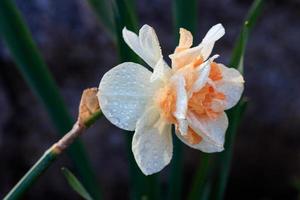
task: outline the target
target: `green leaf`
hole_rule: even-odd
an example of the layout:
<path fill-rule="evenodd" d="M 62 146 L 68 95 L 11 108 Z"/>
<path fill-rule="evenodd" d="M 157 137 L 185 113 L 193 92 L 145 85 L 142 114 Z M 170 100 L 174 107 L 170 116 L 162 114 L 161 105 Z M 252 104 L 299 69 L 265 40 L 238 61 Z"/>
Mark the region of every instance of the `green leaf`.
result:
<path fill-rule="evenodd" d="M 71 188 L 75 191 L 82 197 L 87 200 L 93 200 L 89 193 L 87 191 L 82 184 L 74 175 L 71 171 L 66 168 L 61 168 L 62 172 L 67 180 L 68 183 Z"/>
<path fill-rule="evenodd" d="M 174 28 L 174 33 L 176 36 L 176 43 L 178 42 L 179 36 L 179 28 L 185 28 L 190 31 L 194 34 L 196 30 L 197 12 L 197 0 L 175 0 L 173 3 Z M 182 198 L 182 185 L 183 163 L 183 144 L 175 135 L 174 128 L 173 130 L 173 141 L 174 145 L 173 156 L 171 163 L 170 162 L 171 167 L 171 171 L 169 179 L 168 198 L 170 200 L 174 200 L 178 199 L 178 200 Z"/>
<path fill-rule="evenodd" d="M 99 19 L 103 24 L 106 29 L 114 41 L 116 37 L 115 30 L 113 15 L 112 10 L 112 5 L 111 1 L 103 0 L 87 0 L 90 5 L 93 9 Z"/>
<path fill-rule="evenodd" d="M 197 0 L 174 0 L 173 5 L 173 12 L 175 29 L 175 33 L 178 39 L 179 32 L 179 28 L 184 28 L 190 31 L 194 34 L 195 34 L 197 21 Z"/>
<path fill-rule="evenodd" d="M 0 35 L 8 48 L 12 57 L 16 63 L 18 69 L 33 92 L 43 104 L 58 131 L 62 135 L 72 128 L 73 121 L 67 110 L 63 100 L 59 92 L 55 82 L 49 71 L 38 50 L 27 27 L 13 1 L 9 0 L 0 0 Z M 83 179 L 83 181 L 91 193 L 100 200 L 100 195 L 94 175 L 81 142 L 77 141 L 70 147 L 69 152 L 74 163 Z"/>
<path fill-rule="evenodd" d="M 201 199 L 203 199 L 206 195 L 208 188 L 207 188 L 211 177 L 211 173 L 213 170 L 213 165 L 214 159 L 213 155 L 205 153 L 202 153 L 201 156 L 201 161 L 197 170 L 189 193 L 188 200 Z"/>
<path fill-rule="evenodd" d="M 159 184 L 157 180 L 157 175 L 146 176 L 141 172 L 136 163 L 134 157 L 132 153 L 131 146 L 132 137 L 133 133 L 131 132 L 125 131 L 125 135 L 127 143 L 128 159 L 129 163 L 131 192 L 131 199 L 138 200 L 142 199 L 149 200 L 155 199 L 156 200 L 160 199 L 160 188 Z M 133 6 L 133 2 L 129 0 L 116 0 L 116 6 L 114 9 L 114 16 L 116 25 L 117 41 L 117 46 L 119 53 L 120 62 L 124 62 L 129 61 L 133 62 L 140 63 L 141 61 L 135 53 L 127 46 L 123 40 L 122 35 L 122 29 L 126 26 L 129 30 L 137 32 L 138 28 L 137 25 L 137 21 L 135 13 Z"/>
<path fill-rule="evenodd" d="M 243 63 L 246 45 L 247 43 L 250 31 L 252 30 L 257 20 L 257 19 L 262 11 L 264 1 L 262 0 L 255 0 L 250 8 L 243 25 L 234 47 L 231 59 L 229 65 L 230 67 L 237 68 L 242 74 L 243 72 Z"/>

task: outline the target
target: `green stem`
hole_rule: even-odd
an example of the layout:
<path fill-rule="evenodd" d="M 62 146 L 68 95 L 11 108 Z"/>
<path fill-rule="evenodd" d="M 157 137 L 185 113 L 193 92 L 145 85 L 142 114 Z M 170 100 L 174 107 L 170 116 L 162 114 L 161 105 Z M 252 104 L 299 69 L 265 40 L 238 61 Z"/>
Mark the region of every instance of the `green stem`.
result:
<path fill-rule="evenodd" d="M 40 175 L 44 173 L 51 164 L 55 161 L 57 157 L 57 153 L 54 152 L 53 149 L 48 149 L 44 154 L 31 168 L 23 177 L 14 187 L 4 198 L 4 200 L 15 200 L 20 198 L 40 176 Z"/>
<path fill-rule="evenodd" d="M 85 129 L 89 127 L 97 121 L 101 116 L 101 111 L 99 110 L 94 113 L 87 119 L 83 123 L 82 125 L 76 122 L 71 130 L 66 134 L 56 143 L 43 154 L 43 155 L 31 168 L 23 177 L 4 198 L 6 200 L 15 200 L 20 198 L 34 183 L 46 170 L 56 159 L 59 155 L 63 153 L 82 133 Z"/>
<path fill-rule="evenodd" d="M 88 128 L 92 125 L 102 116 L 102 112 L 100 110 L 98 111 L 93 113 L 84 123 L 85 128 Z"/>

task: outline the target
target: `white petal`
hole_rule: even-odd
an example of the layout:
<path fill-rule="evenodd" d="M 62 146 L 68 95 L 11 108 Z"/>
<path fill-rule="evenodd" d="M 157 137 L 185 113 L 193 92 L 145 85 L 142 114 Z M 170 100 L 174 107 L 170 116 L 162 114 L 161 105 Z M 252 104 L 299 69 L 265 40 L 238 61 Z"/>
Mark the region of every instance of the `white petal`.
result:
<path fill-rule="evenodd" d="M 141 46 L 145 53 L 149 58 L 149 60 L 147 61 L 145 60 L 150 66 L 154 68 L 156 64 L 162 56 L 161 48 L 156 34 L 154 29 L 148 25 L 145 25 L 140 29 L 139 33 L 139 37 Z"/>
<path fill-rule="evenodd" d="M 175 53 L 168 56 L 172 59 L 172 67 L 176 69 L 188 64 L 195 60 L 197 57 L 202 56 L 203 60 L 207 59 L 211 53 L 214 46 L 214 43 L 219 39 L 225 34 L 225 30 L 223 26 L 220 24 L 216 24 L 218 25 L 213 26 L 207 33 L 202 41 L 198 46 L 181 51 L 179 53 Z"/>
<path fill-rule="evenodd" d="M 171 69 L 163 59 L 161 58 L 157 63 L 153 71 L 153 73 L 150 80 L 152 82 L 156 82 L 154 81 L 159 80 L 163 82 L 164 83 L 166 83 L 169 79 L 171 75 Z"/>
<path fill-rule="evenodd" d="M 210 62 L 205 62 L 199 66 L 197 70 L 198 76 L 191 89 L 191 91 L 189 91 L 189 97 L 191 97 L 194 92 L 197 92 L 202 89 L 205 85 L 207 83 L 210 71 Z"/>
<path fill-rule="evenodd" d="M 188 127 L 188 123 L 186 119 L 188 105 L 188 101 L 187 92 L 185 88 L 185 79 L 183 75 L 182 74 L 178 74 L 178 75 L 172 77 L 171 80 L 172 81 L 173 81 L 176 88 L 176 110 L 173 114 L 176 119 L 178 123 L 178 129 L 182 135 L 186 135 L 187 133 Z"/>
<path fill-rule="evenodd" d="M 176 88 L 176 111 L 172 114 L 178 119 L 186 119 L 187 108 L 188 102 L 187 93 L 185 87 L 185 79 L 182 75 L 178 74 L 178 75 L 172 77 L 171 80 L 174 84 Z"/>
<path fill-rule="evenodd" d="M 207 153 L 211 153 L 220 152 L 224 150 L 224 148 L 222 147 L 216 146 L 208 141 L 207 142 L 204 138 L 200 143 L 194 145 L 189 143 L 184 137 L 183 135 L 178 132 L 176 132 L 176 135 L 183 143 L 192 148 L 197 149 L 203 152 Z"/>
<path fill-rule="evenodd" d="M 197 57 L 201 56 L 201 51 L 202 47 L 198 45 L 198 46 L 184 50 L 178 53 L 176 53 L 169 55 L 172 61 L 172 68 L 177 69 L 182 67 L 188 64 L 189 64 L 194 61 Z"/>
<path fill-rule="evenodd" d="M 140 42 L 139 38 L 137 34 L 131 31 L 129 31 L 125 26 L 122 31 L 122 33 L 124 40 L 126 43 L 139 57 L 143 58 L 145 57 L 144 52 L 140 44 Z"/>
<path fill-rule="evenodd" d="M 211 27 L 205 36 L 202 41 L 202 43 L 210 43 L 214 42 L 218 40 L 225 34 L 225 30 L 221 23 L 217 24 Z"/>
<path fill-rule="evenodd" d="M 150 175 L 154 173 L 158 172 L 164 168 L 170 161 L 172 157 L 173 149 L 172 139 L 171 134 L 171 124 L 166 124 L 160 119 L 158 110 L 152 107 L 146 111 L 138 122 L 135 133 L 133 137 L 132 144 L 132 150 L 136 161 L 138 165 L 142 171 L 145 175 Z"/>
<path fill-rule="evenodd" d="M 201 53 L 203 60 L 206 60 L 210 55 L 213 49 L 214 45 L 214 43 L 207 43 L 209 44 L 204 44 L 202 50 L 201 48 Z"/>
<path fill-rule="evenodd" d="M 191 91 L 189 91 L 189 97 L 191 97 L 194 92 L 198 92 L 200 90 L 204 87 L 206 83 L 210 82 L 209 77 L 210 72 L 211 68 L 210 66 L 214 59 L 218 58 L 219 56 L 220 55 L 215 55 L 210 58 L 210 59 L 203 63 L 198 67 L 197 68 L 198 76 L 195 82 L 192 87 Z"/>
<path fill-rule="evenodd" d="M 202 141 L 198 144 L 193 145 L 189 143 L 179 134 L 176 135 L 184 142 L 184 143 L 193 148 L 195 148 L 207 153 L 218 152 L 219 152 L 225 149 L 224 148 L 225 133 L 228 126 L 228 119 L 225 113 L 221 113 L 217 119 L 213 120 L 205 119 L 201 119 L 196 116 L 192 113 L 188 113 L 188 117 L 187 119 L 189 123 L 189 126 L 198 134 L 202 137 Z"/>
<path fill-rule="evenodd" d="M 223 146 L 225 133 L 228 126 L 228 119 L 224 111 L 215 119 L 204 118 L 200 118 L 191 112 L 189 112 L 188 115 L 187 119 L 189 123 L 189 125 L 195 132 L 200 134 L 202 138 L 209 140 L 213 143 L 218 146 Z"/>
<path fill-rule="evenodd" d="M 216 24 L 208 31 L 201 43 L 200 46 L 202 46 L 201 50 L 201 54 L 202 54 L 204 60 L 206 60 L 209 56 L 211 53 L 215 42 L 221 38 L 225 33 L 225 30 L 222 24 Z"/>
<path fill-rule="evenodd" d="M 127 130 L 134 130 L 136 126 L 137 121 L 145 111 L 145 107 L 148 102 L 152 98 L 154 91 L 153 85 L 150 82 L 150 78 L 152 73 L 144 67 L 138 64 L 134 63 L 126 62 L 128 63 L 123 63 L 113 68 L 106 73 L 103 77 L 100 83 L 99 88 L 98 97 L 100 104 L 101 109 L 103 113 L 109 121 L 120 128 Z"/>
<path fill-rule="evenodd" d="M 188 129 L 188 121 L 185 119 L 177 119 L 178 123 L 178 131 L 179 131 L 181 135 L 187 135 Z"/>
<path fill-rule="evenodd" d="M 220 112 L 224 111 L 225 106 L 225 102 L 222 100 L 217 99 L 213 99 L 212 101 L 211 108 L 214 112 Z"/>
<path fill-rule="evenodd" d="M 159 43 L 157 36 L 153 28 L 148 25 L 144 25 L 140 30 L 139 32 L 139 36 L 125 28 L 123 30 L 123 37 L 125 41 L 132 50 L 144 60 L 147 64 L 153 68 L 154 68 L 156 64 L 162 57 L 161 49 Z"/>
<path fill-rule="evenodd" d="M 236 105 L 241 97 L 242 94 L 244 89 L 244 81 L 243 77 L 238 70 L 237 70 L 233 68 L 229 68 L 222 64 L 218 64 L 221 69 L 222 74 L 222 78 L 220 81 L 216 81 L 215 84 L 218 91 L 223 93 L 225 96 L 225 109 L 229 109 Z"/>
<path fill-rule="evenodd" d="M 180 33 L 179 43 L 175 50 L 175 53 L 186 49 L 191 47 L 193 43 L 193 37 L 190 31 L 187 30 L 183 28 L 180 28 L 179 34 Z"/>

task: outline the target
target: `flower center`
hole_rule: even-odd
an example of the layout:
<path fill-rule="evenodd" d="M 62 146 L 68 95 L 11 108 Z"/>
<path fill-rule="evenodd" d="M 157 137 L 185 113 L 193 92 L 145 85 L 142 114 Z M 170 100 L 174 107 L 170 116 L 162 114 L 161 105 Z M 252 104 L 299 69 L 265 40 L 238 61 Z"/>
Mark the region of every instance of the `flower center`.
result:
<path fill-rule="evenodd" d="M 208 117 L 214 119 L 218 116 L 219 112 L 212 108 L 212 105 L 215 100 L 223 100 L 225 99 L 225 95 L 221 92 L 217 92 L 213 87 L 208 84 L 206 84 L 201 90 L 193 94 L 193 96 L 189 99 L 188 106 L 189 111 L 195 112 L 193 113 L 197 115 L 201 118 L 206 117 Z"/>
<path fill-rule="evenodd" d="M 199 144 L 202 140 L 202 137 L 197 134 L 194 130 L 189 127 L 188 130 L 187 134 L 183 136 L 188 142 L 189 143 L 193 145 Z"/>
<path fill-rule="evenodd" d="M 156 98 L 156 102 L 160 110 L 161 115 L 166 122 L 174 124 L 176 123 L 176 119 L 173 115 L 173 114 L 176 110 L 176 95 L 177 97 L 176 91 L 173 85 L 169 84 L 162 88 L 157 92 Z"/>
<path fill-rule="evenodd" d="M 188 100 L 188 112 L 192 112 L 200 118 L 206 118 L 215 119 L 223 109 L 222 104 L 218 103 L 225 99 L 225 95 L 222 93 L 215 90 L 216 89 L 207 82 L 204 87 L 198 91 L 193 93 L 191 97 Z M 176 110 L 176 100 L 177 98 L 176 87 L 173 82 L 169 82 L 169 83 L 159 90 L 156 94 L 155 100 L 160 110 L 160 113 L 163 119 L 168 123 L 178 125 L 178 122 L 173 114 Z M 191 66 L 186 66 L 186 73 L 184 73 L 184 76 L 186 84 L 185 86 L 187 92 L 191 89 L 193 85 L 196 80 L 197 75 L 196 70 L 194 65 L 189 65 Z M 196 133 L 189 127 L 186 135 L 183 137 L 192 145 L 200 143 L 203 138 Z M 222 79 L 222 74 L 218 64 L 213 62 L 211 65 L 211 69 L 209 77 L 212 81 L 217 81 Z"/>
<path fill-rule="evenodd" d="M 209 76 L 210 79 L 214 81 L 217 81 L 222 79 L 222 75 L 221 70 L 217 63 L 213 62 L 211 64 L 211 70 Z"/>

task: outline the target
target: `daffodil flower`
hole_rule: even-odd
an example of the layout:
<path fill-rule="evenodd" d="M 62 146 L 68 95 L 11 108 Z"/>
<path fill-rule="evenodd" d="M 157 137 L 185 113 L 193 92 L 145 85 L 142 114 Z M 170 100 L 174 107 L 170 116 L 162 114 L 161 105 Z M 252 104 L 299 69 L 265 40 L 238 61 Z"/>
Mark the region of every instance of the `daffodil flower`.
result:
<path fill-rule="evenodd" d="M 130 131 L 135 131 L 132 142 L 132 149 L 136 162 L 146 176 L 160 171 L 171 161 L 173 149 L 171 128 L 174 123 L 177 137 L 190 147 L 209 153 L 223 151 L 225 133 L 228 126 L 228 120 L 224 111 L 234 106 L 239 100 L 244 88 L 244 80 L 241 74 L 236 70 L 214 61 L 219 55 L 210 56 L 215 42 L 223 36 L 225 31 L 221 24 L 217 24 L 210 29 L 199 45 L 192 47 L 193 39 L 191 32 L 181 28 L 179 44 L 171 56 L 172 68 L 170 68 L 163 58 L 160 45 L 154 29 L 146 24 L 140 30 L 138 35 L 124 28 L 123 37 L 128 46 L 152 68 L 153 73 L 140 64 L 129 62 L 123 63 L 109 70 L 102 78 L 99 87 L 98 97 L 102 111 L 109 121 L 118 127 Z"/>

